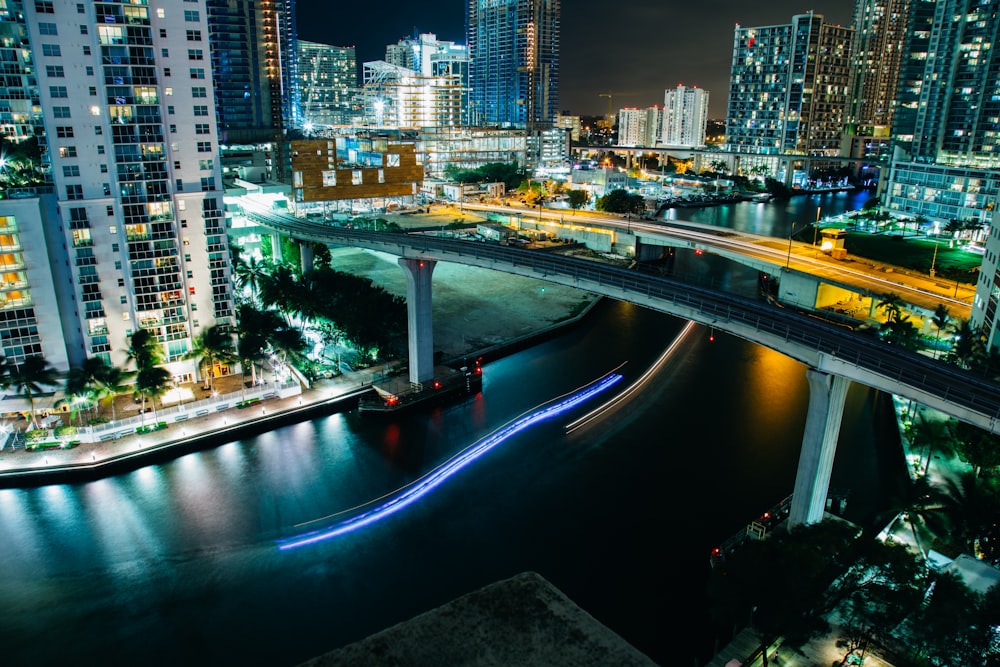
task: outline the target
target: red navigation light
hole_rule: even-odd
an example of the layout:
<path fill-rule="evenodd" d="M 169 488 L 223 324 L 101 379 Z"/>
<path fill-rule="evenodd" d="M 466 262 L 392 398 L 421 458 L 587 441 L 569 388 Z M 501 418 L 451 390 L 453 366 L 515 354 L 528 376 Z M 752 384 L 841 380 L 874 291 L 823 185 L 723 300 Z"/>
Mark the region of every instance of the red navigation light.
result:
<path fill-rule="evenodd" d="M 701 255 L 703 254 L 703 250 L 699 248 L 695 250 L 695 254 L 697 255 Z"/>
<path fill-rule="evenodd" d="M 710 334 L 709 340 L 710 342 L 714 342 L 714 334 Z"/>
<path fill-rule="evenodd" d="M 441 383 L 438 381 L 434 381 L 433 386 L 434 389 L 440 389 L 441 387 Z"/>
<path fill-rule="evenodd" d="M 719 549 L 721 548 L 714 548 L 712 552 L 714 554 L 719 554 L 721 550 Z"/>

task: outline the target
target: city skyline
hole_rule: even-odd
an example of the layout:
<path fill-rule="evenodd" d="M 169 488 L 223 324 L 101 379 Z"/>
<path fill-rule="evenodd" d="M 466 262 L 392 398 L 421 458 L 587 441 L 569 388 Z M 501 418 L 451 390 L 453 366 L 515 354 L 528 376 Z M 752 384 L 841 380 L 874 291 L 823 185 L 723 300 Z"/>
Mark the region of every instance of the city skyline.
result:
<path fill-rule="evenodd" d="M 608 98 L 597 93 L 613 91 L 612 108 L 662 106 L 664 91 L 680 84 L 707 89 L 710 94 L 710 118 L 724 118 L 727 104 L 734 24 L 758 26 L 788 23 L 793 15 L 814 10 L 831 22 L 849 25 L 855 3 L 851 0 L 773 0 L 767 3 L 745 3 L 740 0 L 713 0 L 693 7 L 657 0 L 633 0 L 626 11 L 610 12 L 594 0 L 577 0 L 573 4 L 563 3 L 561 21 L 560 109 L 576 115 L 599 115 L 607 112 Z M 416 3 L 391 0 L 382 3 L 377 24 L 369 22 L 369 9 L 363 6 L 334 7 L 320 0 L 300 0 L 297 6 L 299 38 L 335 46 L 356 46 L 358 63 L 384 58 L 385 46 L 416 33 L 434 32 L 439 39 L 465 43 L 466 2 L 459 0 L 428 4 L 425 11 Z"/>

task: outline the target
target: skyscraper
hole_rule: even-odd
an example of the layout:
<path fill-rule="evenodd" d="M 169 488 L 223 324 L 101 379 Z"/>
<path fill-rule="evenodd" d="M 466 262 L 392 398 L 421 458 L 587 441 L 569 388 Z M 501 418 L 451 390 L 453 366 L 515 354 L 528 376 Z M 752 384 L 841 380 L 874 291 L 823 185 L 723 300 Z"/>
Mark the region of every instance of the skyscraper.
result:
<path fill-rule="evenodd" d="M 190 380 L 195 373 L 194 361 L 184 360 L 195 336 L 214 323 L 233 323 L 229 253 L 222 206 L 214 104 L 211 94 L 212 72 L 208 55 L 208 25 L 203 6 L 192 2 L 157 8 L 125 1 L 83 3 L 56 0 L 26 3 L 31 53 L 35 62 L 56 193 L 42 196 L 35 210 L 0 204 L 8 228 L 21 227 L 20 218 L 46 226 L 46 233 L 62 236 L 60 244 L 49 243 L 51 258 L 42 247 L 22 247 L 25 264 L 48 263 L 58 290 L 71 291 L 58 310 L 68 343 L 70 364 L 94 356 L 124 366 L 129 337 L 140 329 L 151 330 L 164 347 L 166 368 L 177 380 Z M 58 335 L 56 330 L 45 329 L 41 339 Z"/>
<path fill-rule="evenodd" d="M 470 122 L 475 125 L 493 125 L 515 127 L 528 127 L 552 122 L 558 110 L 560 0 L 468 0 L 467 37 L 470 62 Z"/>
<path fill-rule="evenodd" d="M 299 53 L 298 74 L 299 74 L 304 123 L 315 125 L 336 125 L 349 123 L 354 113 L 352 105 L 358 87 L 357 64 L 355 47 L 338 47 L 302 40 L 298 40 Z"/>
<path fill-rule="evenodd" d="M 297 37 L 295 25 L 295 0 L 207 0 L 208 28 L 204 57 L 210 57 L 215 79 L 213 83 L 221 143 L 230 143 L 271 141 L 301 123 L 301 108 L 299 95 Z"/>
<path fill-rule="evenodd" d="M 664 102 L 662 128 L 662 143 L 671 146 L 703 147 L 705 143 L 705 134 L 708 117 L 709 93 L 703 89 L 678 85 L 676 89 L 666 89 L 664 96 Z"/>
<path fill-rule="evenodd" d="M 1000 56 L 993 47 L 1000 25 L 996 2 L 991 0 L 922 0 L 910 4 L 908 39 L 901 68 L 898 107 L 893 126 L 893 138 L 911 157 L 955 165 L 967 165 L 993 169 L 1000 167 L 1000 134 L 997 130 L 997 119 L 1000 115 L 1000 80 L 997 76 Z"/>
<path fill-rule="evenodd" d="M 791 24 L 747 28 L 737 25 L 735 29 L 726 130 L 730 150 L 751 153 L 774 154 L 839 155 L 847 100 L 852 29 L 826 23 L 823 16 L 811 13 L 792 16 Z"/>
<path fill-rule="evenodd" d="M 882 136 L 886 135 L 892 123 L 907 25 L 910 0 L 856 0 L 853 23 L 855 34 L 851 57 L 852 70 L 848 114 L 847 119 L 860 134 Z"/>

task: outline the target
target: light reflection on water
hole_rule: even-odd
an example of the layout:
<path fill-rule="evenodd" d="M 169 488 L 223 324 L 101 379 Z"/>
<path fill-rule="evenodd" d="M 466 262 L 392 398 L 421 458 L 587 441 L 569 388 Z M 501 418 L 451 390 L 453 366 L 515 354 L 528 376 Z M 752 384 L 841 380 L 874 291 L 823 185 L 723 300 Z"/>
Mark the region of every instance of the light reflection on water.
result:
<path fill-rule="evenodd" d="M 520 435 L 468 469 L 422 504 L 364 532 L 288 555 L 272 546 L 301 522 L 351 508 L 408 482 L 523 411 L 587 382 L 624 363 L 631 382 L 681 330 L 682 322 L 622 303 L 600 306 L 591 322 L 544 344 L 486 366 L 483 395 L 463 403 L 387 423 L 373 422 L 353 412 L 316 419 L 118 477 L 89 484 L 0 491 L 0 538 L 5 560 L 0 575 L 0 635 L 8 664 L 293 664 L 392 625 L 501 578 L 529 569 L 538 571 L 589 612 L 660 663 L 692 664 L 679 647 L 700 653 L 707 647 L 701 581 L 710 548 L 791 492 L 807 397 L 802 365 L 719 332 L 713 343 L 699 326 L 643 395 L 585 432 L 566 438 L 559 423 Z M 873 393 L 851 387 L 834 476 L 877 487 Z M 683 623 L 668 622 L 667 600 L 688 610 Z M 59 628 L 61 642 L 51 642 L 51 628 Z M 856 492 L 871 499 L 869 487 Z"/>

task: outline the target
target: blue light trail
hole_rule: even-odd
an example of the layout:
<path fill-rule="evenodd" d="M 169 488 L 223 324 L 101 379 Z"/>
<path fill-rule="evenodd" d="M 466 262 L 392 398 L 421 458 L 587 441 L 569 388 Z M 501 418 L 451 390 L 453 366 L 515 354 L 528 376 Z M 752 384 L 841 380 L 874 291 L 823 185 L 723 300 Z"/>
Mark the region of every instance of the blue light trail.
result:
<path fill-rule="evenodd" d="M 277 541 L 279 550 L 289 550 L 330 539 L 372 524 L 418 501 L 464 467 L 513 435 L 541 421 L 551 418 L 571 409 L 622 380 L 623 376 L 617 373 L 611 373 L 571 394 L 551 402 L 510 422 L 448 460 L 389 497 L 380 504 L 326 528 L 283 539 Z"/>

